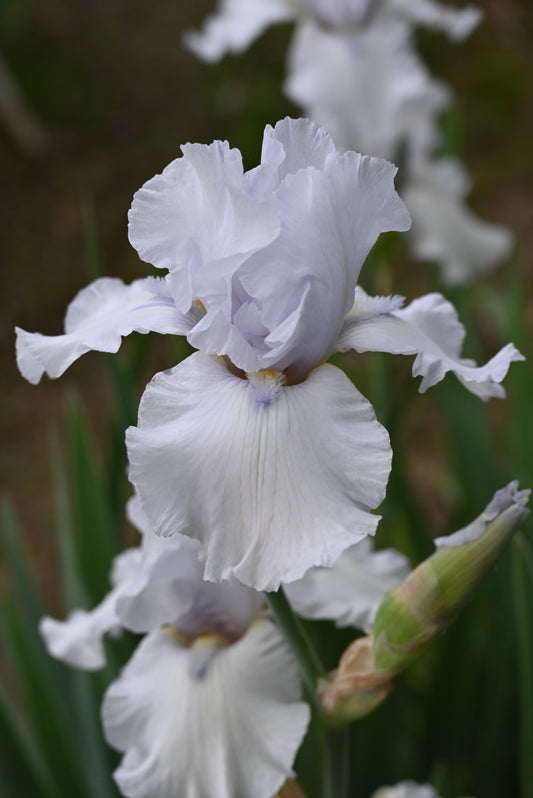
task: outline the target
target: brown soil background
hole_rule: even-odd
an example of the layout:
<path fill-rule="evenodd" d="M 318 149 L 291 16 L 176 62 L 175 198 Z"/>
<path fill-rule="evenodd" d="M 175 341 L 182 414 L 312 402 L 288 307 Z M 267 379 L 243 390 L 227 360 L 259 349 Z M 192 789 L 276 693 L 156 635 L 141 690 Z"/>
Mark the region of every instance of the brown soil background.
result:
<path fill-rule="evenodd" d="M 288 27 L 271 30 L 241 58 L 226 58 L 221 67 L 203 65 L 181 47 L 181 35 L 189 28 L 198 27 L 213 4 L 206 0 L 44 0 L 5 0 L 0 7 L 1 51 L 27 100 L 46 128 L 50 145 L 38 159 L 23 155 L 0 128 L 0 169 L 3 191 L 3 221 L 0 247 L 3 290 L 0 317 L 2 391 L 0 395 L 0 475 L 3 489 L 12 497 L 42 588 L 54 596 L 55 555 L 51 532 L 52 505 L 47 446 L 48 429 L 63 427 L 66 395 L 74 387 L 82 396 L 98 436 L 108 416 L 110 400 L 100 357 L 88 354 L 59 381 L 44 380 L 37 388 L 26 383 L 16 371 L 13 325 L 46 333 L 60 333 L 65 306 L 88 280 L 84 256 L 84 208 L 93 211 L 106 273 L 130 280 L 147 273 L 127 240 L 126 216 L 134 191 L 178 154 L 179 143 L 226 138 L 243 150 L 247 167 L 255 162 L 264 125 L 288 114 L 299 115 L 280 94 L 285 52 L 290 34 Z M 482 0 L 486 20 L 467 42 L 456 46 L 442 36 L 425 37 L 422 42 L 432 71 L 453 85 L 456 91 L 462 153 L 475 185 L 469 204 L 484 218 L 506 224 L 516 232 L 519 253 L 531 288 L 533 265 L 533 13 L 529 0 Z M 423 267 L 413 267 L 413 285 L 424 284 Z M 395 289 L 410 295 L 403 273 Z M 502 281 L 501 271 L 488 279 Z"/>

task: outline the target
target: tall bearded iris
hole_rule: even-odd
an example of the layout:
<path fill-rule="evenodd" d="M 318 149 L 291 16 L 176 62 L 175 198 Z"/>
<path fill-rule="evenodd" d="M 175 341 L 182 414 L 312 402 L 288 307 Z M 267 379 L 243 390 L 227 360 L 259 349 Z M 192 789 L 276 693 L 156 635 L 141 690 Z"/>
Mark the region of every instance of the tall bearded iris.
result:
<path fill-rule="evenodd" d="M 422 297 L 403 310 L 401 297 L 369 297 L 356 285 L 363 262 L 381 231 L 408 229 L 410 217 L 394 189 L 395 166 L 385 161 L 351 152 L 337 153 L 330 136 L 307 120 L 285 120 L 265 131 L 261 165 L 244 173 L 240 153 L 224 143 L 185 146 L 181 156 L 136 193 L 130 214 L 130 239 L 143 259 L 169 272 L 163 280 L 148 279 L 125 286 L 118 281 L 100 280 L 79 294 L 67 313 L 65 335 L 52 338 L 18 331 L 18 363 L 24 375 L 36 382 L 44 371 L 55 377 L 87 348 L 117 351 L 121 336 L 135 330 L 183 333 L 200 351 L 152 380 L 142 398 L 137 426 L 126 431 L 131 479 L 154 529 L 164 537 L 179 532 L 200 540 L 207 580 L 236 580 L 261 590 L 299 579 L 310 566 L 329 565 L 346 549 L 377 529 L 378 517 L 370 513 L 384 498 L 391 458 L 389 438 L 370 405 L 340 369 L 324 362 L 335 350 L 384 351 L 416 355 L 413 374 L 422 376 L 422 391 L 452 370 L 467 388 L 482 398 L 504 394 L 500 384 L 511 361 L 522 358 L 511 343 L 481 368 L 460 356 L 464 331 L 452 306 L 437 293 Z"/>

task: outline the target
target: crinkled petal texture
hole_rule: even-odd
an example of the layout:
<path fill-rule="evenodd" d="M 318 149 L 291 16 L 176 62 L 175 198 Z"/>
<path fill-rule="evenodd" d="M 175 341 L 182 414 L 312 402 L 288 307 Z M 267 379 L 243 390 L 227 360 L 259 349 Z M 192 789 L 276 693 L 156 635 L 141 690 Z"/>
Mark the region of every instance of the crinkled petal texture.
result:
<path fill-rule="evenodd" d="M 505 513 L 506 519 L 510 522 L 512 517 L 517 525 L 523 521 L 529 513 L 527 506 L 531 493 L 530 489 L 519 490 L 519 481 L 513 481 L 505 487 L 497 491 L 483 512 L 472 522 L 464 528 L 452 534 L 434 539 L 437 548 L 459 546 L 473 541 L 481 537 L 489 524 Z"/>
<path fill-rule="evenodd" d="M 397 587 L 407 576 L 410 570 L 409 562 L 405 556 L 393 549 L 375 551 L 369 538 L 366 538 L 345 551 L 330 568 L 311 568 L 302 579 L 285 586 L 285 590 L 291 604 L 298 614 L 311 619 L 334 620 L 339 627 L 352 626 L 366 630 L 372 626 L 378 606 L 387 592 Z"/>
<path fill-rule="evenodd" d="M 143 259 L 169 270 L 173 296 L 179 310 L 186 313 L 196 299 L 206 312 L 188 334 L 189 343 L 205 353 L 228 356 L 234 365 L 245 371 L 292 369 L 291 379 L 301 379 L 315 366 L 328 357 L 350 306 L 362 264 L 381 231 L 408 229 L 411 217 L 394 189 L 395 166 L 387 162 L 351 152 L 338 154 L 329 135 L 308 120 L 285 120 L 265 130 L 261 166 L 244 174 L 240 154 L 221 142 L 183 147 L 183 155 L 136 193 L 130 214 L 130 239 Z"/>
<path fill-rule="evenodd" d="M 129 239 L 142 259 L 157 267 L 169 269 L 176 306 L 185 313 L 194 299 L 200 299 L 206 307 L 216 302 L 225 305 L 233 271 L 252 253 L 270 243 L 279 234 L 279 216 L 272 197 L 255 197 L 244 174 L 241 153 L 236 149 L 231 149 L 227 142 L 216 141 L 209 145 L 188 144 L 181 147 L 183 156 L 175 160 L 136 192 L 129 214 Z M 195 293 L 191 284 L 197 274 L 209 270 L 209 280 L 204 280 L 202 294 Z"/>
<path fill-rule="evenodd" d="M 500 225 L 488 223 L 475 216 L 462 201 L 468 180 L 460 163 L 451 158 L 443 158 L 436 162 L 424 165 L 415 176 L 406 183 L 402 192 L 402 196 L 412 216 L 413 224 L 410 234 L 414 256 L 422 260 L 435 260 L 442 266 L 444 279 L 451 284 L 467 283 L 493 268 L 510 255 L 514 240 L 511 231 Z"/>
<path fill-rule="evenodd" d="M 121 790 L 129 798 L 244 798 L 271 798 L 292 773 L 292 764 L 306 731 L 309 719 L 309 707 L 301 701 L 301 688 L 296 665 L 281 635 L 269 620 L 255 622 L 239 641 L 217 651 L 203 677 L 192 676 L 190 670 L 191 650 L 181 645 L 168 628 L 157 631 L 144 639 L 119 677 L 109 688 L 104 698 L 102 713 L 105 734 L 110 744 L 126 754 L 114 776 Z"/>
<path fill-rule="evenodd" d="M 250 258 L 239 270 L 236 276 L 253 304 L 259 308 L 261 323 L 268 332 L 264 340 L 265 350 L 255 362 L 240 362 L 232 351 L 225 352 L 235 364 L 247 371 L 262 369 L 290 370 L 293 379 L 301 379 L 330 355 L 347 313 L 352 305 L 356 284 L 365 258 L 381 232 L 409 228 L 410 218 L 394 187 L 395 166 L 386 161 L 349 152 L 327 156 L 322 171 L 310 166 L 287 176 L 276 193 L 282 221 L 281 234 L 271 245 Z"/>
<path fill-rule="evenodd" d="M 484 400 L 494 397 L 505 397 L 504 388 L 500 384 L 507 372 L 511 362 L 525 359 L 513 344 L 508 344 L 484 365 L 478 367 L 474 361 L 460 357 L 465 331 L 452 304 L 441 295 L 436 293 L 428 294 L 413 301 L 406 308 L 387 311 L 386 303 L 378 301 L 375 315 L 371 315 L 371 302 L 377 298 L 369 297 L 358 287 L 354 305 L 347 319 L 337 344 L 339 352 L 354 349 L 359 352 L 377 351 L 416 356 L 412 369 L 413 376 L 423 376 L 419 390 L 423 392 L 443 379 L 447 372 L 452 371 L 468 390 Z"/>
<path fill-rule="evenodd" d="M 209 62 L 217 62 L 227 53 L 241 53 L 272 24 L 292 19 L 295 12 L 294 4 L 289 0 L 220 0 L 217 12 L 208 17 L 201 32 L 190 32 L 184 36 L 185 45 L 200 58 Z"/>
<path fill-rule="evenodd" d="M 64 335 L 50 336 L 28 332 L 16 327 L 17 337 L 16 351 L 18 367 L 25 378 L 36 385 L 45 371 L 52 378 L 59 377 L 78 357 L 90 350 L 117 352 L 120 346 L 122 337 L 134 331 L 145 333 L 152 331 L 171 334 L 186 334 L 196 321 L 194 312 L 184 314 L 177 311 L 165 280 L 149 277 L 125 285 L 119 278 L 100 278 L 79 292 L 68 308 L 65 319 L 65 331 Z"/>
<path fill-rule="evenodd" d="M 372 408 L 340 370 L 328 364 L 314 370 L 303 383 L 283 387 L 280 375 L 260 374 L 245 380 L 231 374 L 220 359 L 197 353 L 168 372 L 157 374 L 147 388 L 141 402 L 138 426 L 127 429 L 130 478 L 157 533 L 167 536 L 179 532 L 201 540 L 206 580 L 237 580 L 259 590 L 274 590 L 280 583 L 299 579 L 310 566 L 332 564 L 344 549 L 375 531 L 379 518 L 367 512 L 383 500 L 391 462 L 391 451 L 387 431 L 377 422 Z"/>

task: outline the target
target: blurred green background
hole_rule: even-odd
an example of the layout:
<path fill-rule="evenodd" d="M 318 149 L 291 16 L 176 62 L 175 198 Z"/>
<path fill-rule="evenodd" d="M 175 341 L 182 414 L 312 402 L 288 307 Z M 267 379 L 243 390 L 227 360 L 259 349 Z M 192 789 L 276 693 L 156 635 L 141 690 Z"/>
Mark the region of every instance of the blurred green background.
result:
<path fill-rule="evenodd" d="M 0 54 L 47 137 L 41 152 L 31 155 L 20 148 L 5 126 L 0 128 L 0 172 L 3 177 L 3 222 L 0 243 L 3 286 L 0 320 L 2 374 L 0 472 L 3 488 L 12 499 L 26 549 L 21 556 L 54 615 L 64 615 L 64 591 L 57 577 L 70 552 L 58 557 L 54 502 L 67 501 L 70 486 L 81 478 L 89 487 L 84 495 L 73 493 L 72 523 L 89 606 L 103 588 L 109 555 L 118 545 L 115 531 L 110 546 L 103 532 L 90 558 L 91 522 L 114 531 L 126 491 L 121 429 L 134 420 L 138 398 L 149 376 L 184 355 L 172 341 L 127 340 L 115 367 L 96 353 L 88 354 L 57 381 L 44 380 L 36 389 L 16 372 L 13 325 L 48 333 L 59 333 L 66 305 L 99 269 L 104 273 L 130 280 L 147 273 L 127 239 L 126 218 L 133 192 L 177 155 L 180 143 L 225 138 L 242 150 L 247 168 L 257 163 L 264 124 L 298 112 L 280 93 L 291 26 L 272 28 L 241 57 L 225 59 L 219 67 L 202 64 L 181 47 L 182 32 L 200 25 L 213 4 L 207 0 L 94 0 L 0 0 Z M 455 798 L 454 790 L 478 788 L 477 798 L 516 796 L 529 776 L 519 773 L 518 748 L 533 744 L 533 706 L 518 711 L 533 663 L 530 637 L 517 635 L 510 617 L 530 625 L 532 587 L 517 555 L 503 564 L 489 589 L 437 650 L 374 717 L 355 731 L 362 798 L 382 780 L 411 777 L 439 780 L 445 798 Z M 516 233 L 517 251 L 511 262 L 470 288 L 447 293 L 457 303 L 470 336 L 469 353 L 485 360 L 511 337 L 523 351 L 530 347 L 533 316 L 533 8 L 529 0 L 483 0 L 485 20 L 468 41 L 456 46 L 440 35 L 420 34 L 418 43 L 433 73 L 453 85 L 457 103 L 443 121 L 446 147 L 462 156 L 474 182 L 470 205 L 486 220 L 507 224 Z M 418 397 L 407 358 L 398 364 L 381 357 L 344 358 L 343 362 L 391 432 L 396 455 L 381 533 L 383 542 L 401 546 L 415 561 L 428 553 L 433 534 L 450 531 L 479 513 L 497 488 L 514 478 L 533 486 L 531 401 L 533 386 L 530 365 L 516 364 L 507 382 L 510 400 L 483 407 L 448 378 L 438 390 Z M 400 240 L 380 248 L 363 275 L 363 285 L 412 297 L 439 284 L 436 269 L 410 260 Z M 66 703 L 84 706 L 86 685 L 73 675 Z M 59 429 L 54 490 L 50 472 L 49 429 Z M 97 716 L 86 730 L 89 748 L 99 760 Z M 11 552 L 3 583 L 9 597 L 16 550 Z M 98 477 L 98 460 L 110 464 L 111 486 Z M 95 780 L 87 795 L 113 795 Z M 76 584 L 67 590 L 67 603 L 81 601 Z M 45 798 L 30 782 L 20 795 Z M 43 611 L 39 599 L 28 611 L 30 620 Z M 80 395 L 84 410 L 66 399 L 75 392 Z M 102 557 L 94 575 L 88 574 L 96 553 Z M 504 749 L 498 766 L 492 760 L 499 745 Z M 5 669 L 8 689 L 14 684 L 12 671 Z M 63 798 L 62 786 L 45 794 Z M 66 680 L 64 668 L 50 679 Z M 68 529 L 59 530 L 59 540 L 68 540 Z M 453 777 L 447 774 L 450 761 L 456 763 Z M 9 518 L 5 526 L 19 539 Z M 7 598 L 5 617 L 14 609 Z M 474 781 L 465 771 L 471 763 Z"/>

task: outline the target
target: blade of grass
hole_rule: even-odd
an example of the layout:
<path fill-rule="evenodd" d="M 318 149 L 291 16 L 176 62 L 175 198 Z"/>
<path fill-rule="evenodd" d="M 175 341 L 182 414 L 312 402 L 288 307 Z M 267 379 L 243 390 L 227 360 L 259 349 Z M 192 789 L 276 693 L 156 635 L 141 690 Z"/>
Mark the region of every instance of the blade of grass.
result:
<path fill-rule="evenodd" d="M 523 533 L 519 533 L 513 542 L 513 592 L 515 607 L 516 631 L 516 642 L 518 657 L 518 671 L 520 698 L 520 720 L 521 724 L 520 753 L 520 767 L 522 798 L 533 798 L 533 609 L 533 580 L 531 576 L 531 564 L 532 556 L 531 547 Z"/>

